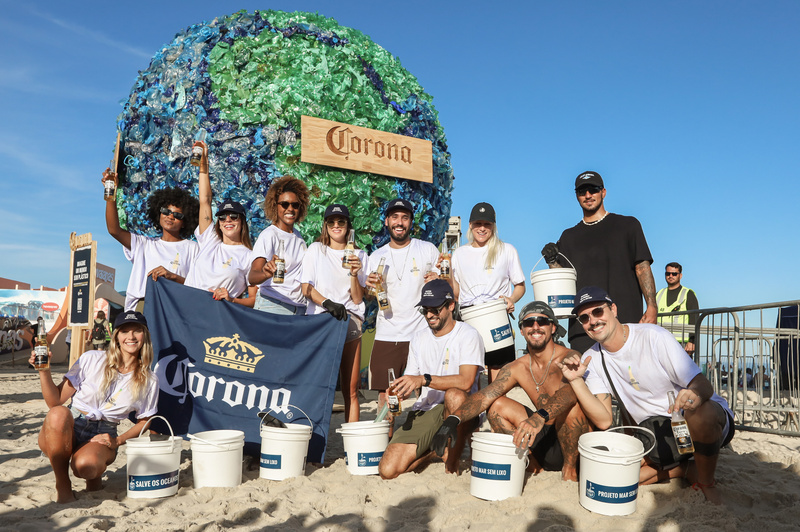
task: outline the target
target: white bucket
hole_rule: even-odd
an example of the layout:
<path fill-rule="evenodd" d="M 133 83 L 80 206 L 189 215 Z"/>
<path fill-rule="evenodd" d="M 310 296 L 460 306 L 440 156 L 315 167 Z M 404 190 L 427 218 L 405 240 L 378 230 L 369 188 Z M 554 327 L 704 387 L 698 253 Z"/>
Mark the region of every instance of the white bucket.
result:
<path fill-rule="evenodd" d="M 477 432 L 472 435 L 472 456 L 470 494 L 478 498 L 486 500 L 502 500 L 521 495 L 525 476 L 525 471 L 528 463 L 527 451 L 518 451 L 514 444 L 513 435 L 487 432 Z"/>
<path fill-rule="evenodd" d="M 313 430 L 312 426 L 295 423 L 288 423 L 285 428 L 281 427 L 263 426 L 263 417 L 260 421 L 261 448 L 259 477 L 271 480 L 281 480 L 304 475 L 308 449 Z M 302 410 L 297 407 L 289 406 L 298 410 L 308 417 Z"/>
<path fill-rule="evenodd" d="M 485 351 L 488 352 L 514 345 L 514 339 L 506 308 L 505 300 L 498 299 L 488 302 L 461 309 L 461 316 L 464 322 L 475 328 L 480 334 L 483 340 Z"/>
<path fill-rule="evenodd" d="M 237 430 L 211 430 L 187 436 L 192 440 L 191 445 L 193 469 L 193 485 L 195 489 L 205 487 L 236 487 L 241 484 L 244 436 L 244 432 Z"/>
<path fill-rule="evenodd" d="M 153 416 L 145 425 L 140 432 L 139 437 L 130 439 L 126 441 L 127 469 L 127 497 L 132 498 L 157 498 L 171 496 L 177 493 L 179 482 L 180 456 L 183 438 L 175 437 L 168 421 L 161 416 Z M 153 441 L 149 435 L 143 437 L 142 434 L 154 417 L 165 420 L 170 431 L 169 440 Z"/>
<path fill-rule="evenodd" d="M 530 278 L 534 293 L 534 300 L 545 302 L 550 306 L 556 317 L 566 317 L 571 315 L 575 302 L 577 273 L 574 268 L 553 268 L 537 271 L 531 271 Z M 534 270 L 538 264 L 537 260 Z"/>
<path fill-rule="evenodd" d="M 369 421 L 361 421 L 342 424 L 341 428 L 336 429 L 336 432 L 342 434 L 344 446 L 347 470 L 353 475 L 369 475 L 378 474 L 378 466 L 389 441 L 389 420 L 379 422 Z"/>
<path fill-rule="evenodd" d="M 579 496 L 580 504 L 588 510 L 604 515 L 627 515 L 635 512 L 641 460 L 652 448 L 645 451 L 642 442 L 636 438 L 615 431 L 626 428 L 637 429 L 649 433 L 655 446 L 655 436 L 647 429 L 639 427 L 615 427 L 607 431 L 586 433 L 580 436 L 578 444 L 580 453 Z"/>

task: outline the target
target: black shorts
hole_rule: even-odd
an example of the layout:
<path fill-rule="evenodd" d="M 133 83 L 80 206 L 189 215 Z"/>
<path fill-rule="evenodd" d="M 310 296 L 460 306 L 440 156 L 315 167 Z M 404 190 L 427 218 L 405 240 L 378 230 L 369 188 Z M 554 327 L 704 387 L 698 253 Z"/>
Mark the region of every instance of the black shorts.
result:
<path fill-rule="evenodd" d="M 531 455 L 545 471 L 561 471 L 563 466 L 563 455 L 560 443 L 557 437 L 557 431 L 554 425 L 543 425 L 541 432 L 537 434 L 531 446 Z M 531 415 L 533 415 L 532 411 L 526 407 L 526 411 Z"/>
<path fill-rule="evenodd" d="M 509 346 L 485 353 L 485 366 L 488 368 L 499 368 L 510 362 L 514 361 L 516 358 L 516 350 L 514 345 Z"/>

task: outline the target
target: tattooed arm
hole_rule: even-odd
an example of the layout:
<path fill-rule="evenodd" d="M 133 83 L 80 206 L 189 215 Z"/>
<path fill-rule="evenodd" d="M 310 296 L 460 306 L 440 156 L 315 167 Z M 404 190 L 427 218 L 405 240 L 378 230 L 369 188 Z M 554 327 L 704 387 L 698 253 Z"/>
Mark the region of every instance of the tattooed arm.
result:
<path fill-rule="evenodd" d="M 646 305 L 646 309 L 644 314 L 640 320 L 640 323 L 649 323 L 656 324 L 657 310 L 655 284 L 654 278 L 648 261 L 641 261 L 635 265 L 635 271 L 641 291 L 644 297 Z"/>
<path fill-rule="evenodd" d="M 510 367 L 514 364 L 510 364 L 503 367 L 493 382 L 488 386 L 480 390 L 469 396 L 459 409 L 455 411 L 452 415 L 456 416 L 463 422 L 473 419 L 486 409 L 498 398 L 504 395 L 516 385 L 517 381 L 513 375 Z"/>

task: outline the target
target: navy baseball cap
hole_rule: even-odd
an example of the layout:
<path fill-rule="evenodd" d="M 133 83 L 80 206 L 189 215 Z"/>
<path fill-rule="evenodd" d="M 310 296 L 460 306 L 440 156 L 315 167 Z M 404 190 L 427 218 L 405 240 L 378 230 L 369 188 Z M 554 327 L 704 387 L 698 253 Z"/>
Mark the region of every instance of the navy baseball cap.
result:
<path fill-rule="evenodd" d="M 223 213 L 237 213 L 245 217 L 246 212 L 244 208 L 240 203 L 233 201 L 229 201 L 224 202 L 219 205 L 215 216 L 219 216 Z"/>
<path fill-rule="evenodd" d="M 595 286 L 588 286 L 579 290 L 575 297 L 575 304 L 572 310 L 573 314 L 577 315 L 580 309 L 588 304 L 597 303 L 608 303 L 609 305 L 613 304 L 613 301 L 605 290 Z"/>
<path fill-rule="evenodd" d="M 114 329 L 117 329 L 123 325 L 131 323 L 135 323 L 144 327 L 147 328 L 147 323 L 146 319 L 142 313 L 135 311 L 126 311 L 121 313 L 116 317 L 114 325 Z"/>
<path fill-rule="evenodd" d="M 448 301 L 454 301 L 454 294 L 452 288 L 447 281 L 440 279 L 435 279 L 423 285 L 421 298 L 417 306 L 424 307 L 437 307 Z"/>
<path fill-rule="evenodd" d="M 598 186 L 604 188 L 603 180 L 599 173 L 592 171 L 582 172 L 576 179 L 575 182 L 575 190 L 577 191 L 580 187 L 585 186 Z"/>
<path fill-rule="evenodd" d="M 472 210 L 469 221 L 471 223 L 477 221 L 487 221 L 492 223 L 496 223 L 495 211 L 492 205 L 486 202 L 482 202 L 475 205 Z"/>
<path fill-rule="evenodd" d="M 350 219 L 349 209 L 345 205 L 339 204 L 331 204 L 326 208 L 323 219 L 326 219 L 331 216 L 338 215 L 348 219 Z"/>
<path fill-rule="evenodd" d="M 386 209 L 387 216 L 391 211 L 396 210 L 404 210 L 408 212 L 413 215 L 414 210 L 413 206 L 410 202 L 406 200 L 401 198 L 397 198 L 389 202 Z"/>
<path fill-rule="evenodd" d="M 566 337 L 566 331 L 563 326 L 560 325 L 552 309 L 547 303 L 540 301 L 533 301 L 524 306 L 519 316 L 518 326 L 521 330 L 523 320 L 528 316 L 532 314 L 542 314 L 546 316 L 556 325 L 557 329 L 555 335 L 556 338 Z"/>

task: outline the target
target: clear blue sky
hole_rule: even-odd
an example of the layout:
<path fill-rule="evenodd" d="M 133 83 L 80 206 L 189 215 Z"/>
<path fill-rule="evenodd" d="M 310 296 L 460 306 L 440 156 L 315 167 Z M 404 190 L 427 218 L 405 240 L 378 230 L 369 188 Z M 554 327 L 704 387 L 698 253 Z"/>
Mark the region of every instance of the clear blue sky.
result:
<path fill-rule="evenodd" d="M 63 286 L 68 282 L 68 234 L 91 232 L 98 242 L 98 261 L 117 268 L 117 288 L 124 291 L 130 269 L 119 244 L 106 234 L 100 175 L 111 159 L 117 115 L 137 76 L 155 52 L 184 27 L 241 9 L 270 9 L 315 11 L 363 32 L 400 59 L 433 98 L 449 142 L 456 179 L 452 214 L 467 218 L 474 202 L 489 201 L 497 208 L 500 237 L 518 247 L 526 275 L 537 261 L 541 247 L 581 218 L 573 191 L 574 176 L 587 169 L 599 171 L 606 181 L 608 211 L 635 216 L 641 221 L 655 261 L 653 267 L 658 288 L 664 286 L 663 266 L 674 259 L 684 264 L 684 284 L 696 289 L 702 307 L 728 306 L 800 299 L 794 275 L 800 258 L 796 217 L 800 103 L 798 85 L 800 2 L 708 1 L 420 2 L 386 3 L 302 1 L 224 2 L 57 2 L 0 0 L 0 177 L 2 232 L 0 240 L 0 276 L 40 285 Z M 530 283 L 524 301 L 532 299 Z"/>

